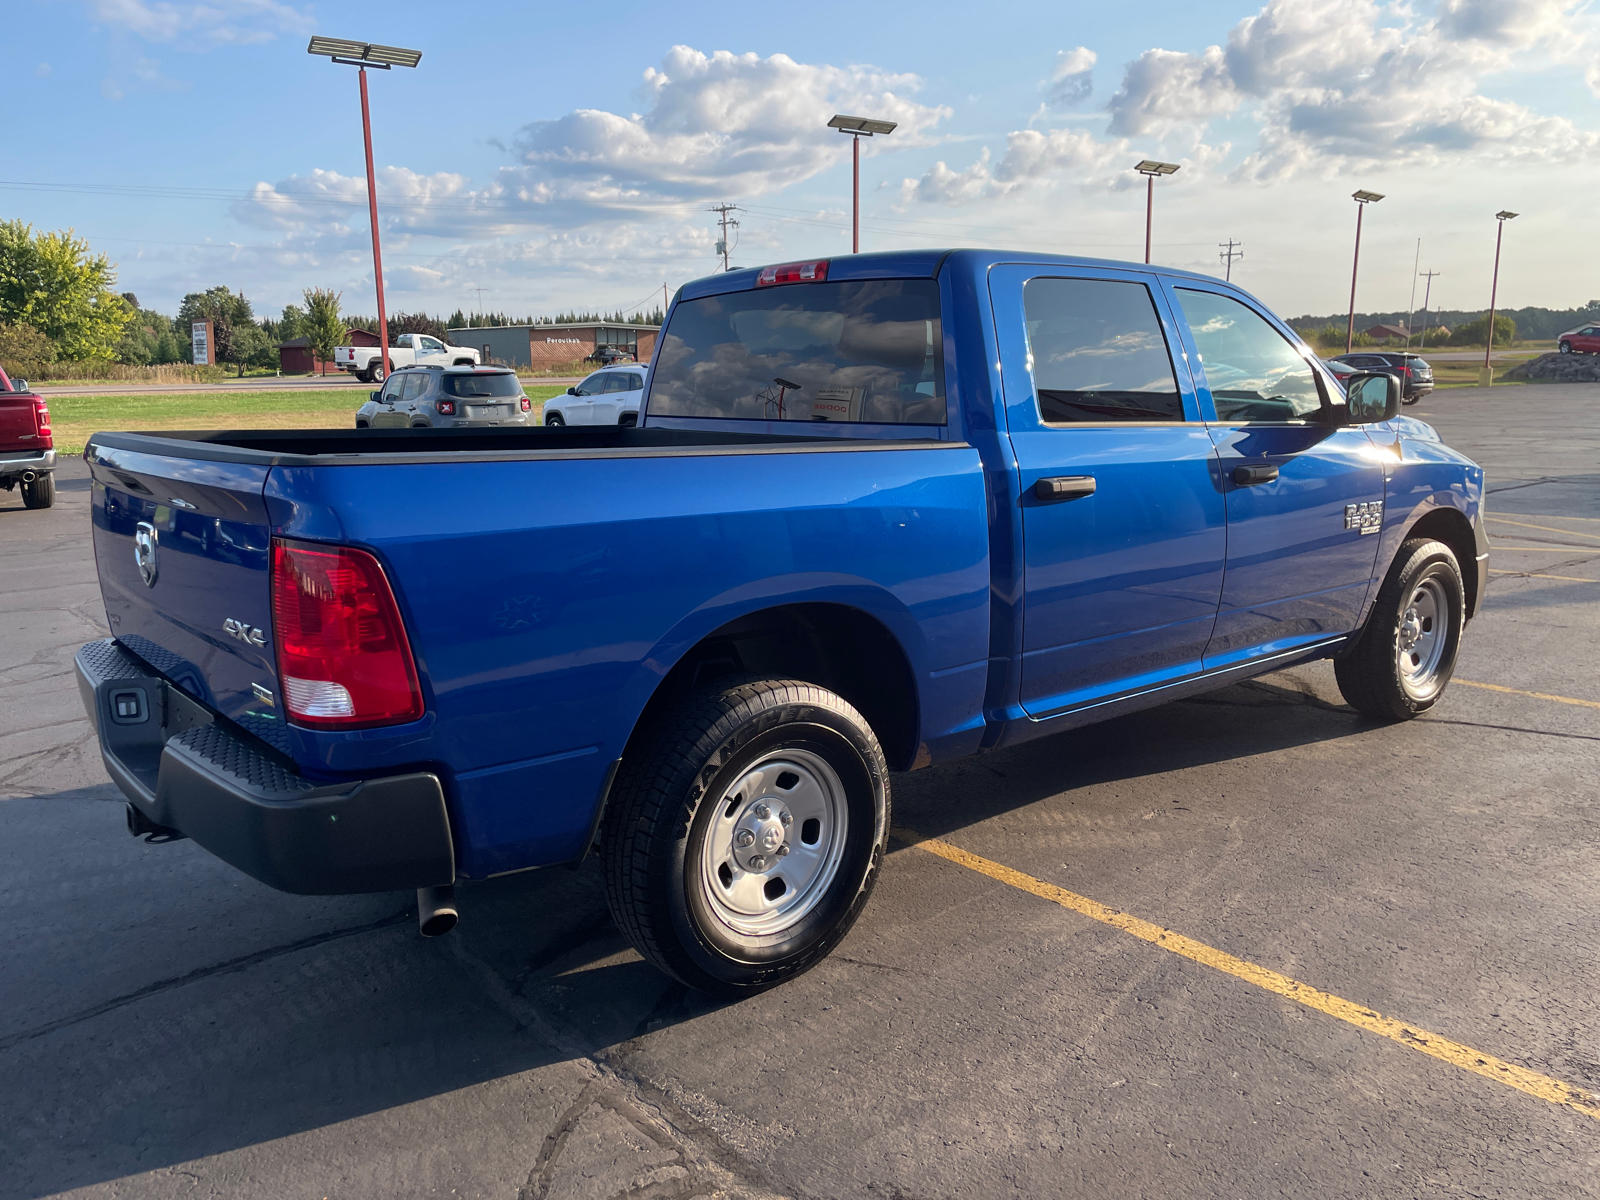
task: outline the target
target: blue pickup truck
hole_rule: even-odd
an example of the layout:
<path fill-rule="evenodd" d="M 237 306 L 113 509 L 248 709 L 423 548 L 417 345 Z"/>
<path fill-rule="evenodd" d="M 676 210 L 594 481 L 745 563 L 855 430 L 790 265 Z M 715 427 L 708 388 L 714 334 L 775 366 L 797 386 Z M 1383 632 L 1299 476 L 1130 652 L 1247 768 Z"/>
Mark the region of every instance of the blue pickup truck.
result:
<path fill-rule="evenodd" d="M 721 274 L 683 287 L 667 314 L 638 427 L 97 434 L 89 443 L 94 545 L 112 637 L 83 647 L 76 671 L 111 774 L 129 799 L 128 827 L 151 842 L 186 837 L 274 888 L 319 895 L 416 888 L 425 934 L 454 924 L 454 884 L 600 857 L 614 918 L 645 957 L 692 987 L 732 997 L 772 986 L 820 961 L 861 913 L 887 850 L 892 775 L 1011 745 L 1314 659 L 1332 657 L 1343 696 L 1370 718 L 1403 721 L 1436 704 L 1486 580 L 1482 471 L 1417 420 L 1397 417 L 1398 379 L 1360 372 L 1339 384 L 1286 326 L 1238 287 L 1194 274 L 1046 255 L 964 250 L 863 255 Z"/>

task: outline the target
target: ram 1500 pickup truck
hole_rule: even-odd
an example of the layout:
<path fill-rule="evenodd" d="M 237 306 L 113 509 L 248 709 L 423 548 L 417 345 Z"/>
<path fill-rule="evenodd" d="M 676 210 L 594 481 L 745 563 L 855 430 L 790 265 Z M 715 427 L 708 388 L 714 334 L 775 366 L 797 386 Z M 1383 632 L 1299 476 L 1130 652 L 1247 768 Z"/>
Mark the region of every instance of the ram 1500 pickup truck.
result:
<path fill-rule="evenodd" d="M 96 435 L 89 444 L 94 544 L 112 637 L 82 648 L 76 670 L 111 774 L 129 798 L 129 827 L 152 841 L 184 836 L 273 887 L 310 894 L 417 888 L 424 933 L 453 924 L 451 885 L 582 860 L 597 848 L 615 920 L 646 958 L 695 988 L 734 997 L 774 985 L 819 961 L 849 929 L 871 892 L 887 846 L 892 775 L 1011 745 L 1314 659 L 1333 658 L 1340 690 L 1358 711 L 1385 722 L 1415 717 L 1439 701 L 1486 580 L 1482 471 L 1418 420 L 1397 417 L 1398 379 L 1356 372 L 1342 388 L 1287 326 L 1236 286 L 1190 273 L 1045 255 L 969 251 L 874 254 L 732 272 L 687 285 L 676 295 L 648 375 L 640 425 L 514 431 L 280 431 Z"/>
<path fill-rule="evenodd" d="M 481 353 L 476 349 L 451 345 L 426 334 L 406 333 L 398 336 L 390 346 L 387 368 L 380 347 L 344 345 L 335 348 L 333 362 L 338 369 L 353 374 L 363 382 L 380 382 L 391 372 L 399 368 L 416 365 L 449 366 L 472 366 L 480 364 Z"/>
<path fill-rule="evenodd" d="M 25 507 L 33 510 L 53 506 L 55 494 L 53 474 L 56 464 L 50 413 L 44 397 L 32 391 L 25 380 L 12 381 L 0 368 L 0 488 L 8 492 L 20 487 Z"/>

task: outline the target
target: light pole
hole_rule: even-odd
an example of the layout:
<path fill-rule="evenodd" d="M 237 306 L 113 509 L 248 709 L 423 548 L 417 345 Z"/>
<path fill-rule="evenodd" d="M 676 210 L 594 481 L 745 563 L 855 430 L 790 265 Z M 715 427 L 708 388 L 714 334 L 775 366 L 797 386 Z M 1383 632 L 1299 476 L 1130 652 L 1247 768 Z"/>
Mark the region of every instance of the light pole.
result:
<path fill-rule="evenodd" d="M 853 141 L 852 230 L 852 253 L 859 253 L 859 188 L 860 184 L 859 157 L 860 138 L 864 136 L 887 135 L 897 129 L 897 123 L 873 119 L 836 114 L 828 123 L 829 127 L 851 136 Z"/>
<path fill-rule="evenodd" d="M 1384 198 L 1384 194 L 1361 190 L 1352 193 L 1352 198 L 1358 203 L 1358 217 L 1356 229 L 1355 247 L 1352 271 L 1352 283 L 1347 331 L 1347 355 L 1353 348 L 1353 326 L 1362 219 L 1365 206 L 1370 203 L 1380 201 Z"/>
<path fill-rule="evenodd" d="M 1151 263 L 1153 211 L 1153 185 L 1155 177 L 1171 175 L 1180 169 L 1181 165 L 1153 160 L 1144 160 L 1137 164 L 1134 169 L 1147 178 L 1147 216 L 1144 260 L 1146 264 Z"/>
<path fill-rule="evenodd" d="M 1498 269 L 1504 226 L 1505 222 L 1520 215 L 1509 211 L 1502 210 L 1496 214 L 1497 224 L 1497 239 L 1491 289 L 1491 303 L 1489 311 L 1484 364 L 1480 372 L 1480 386 L 1492 386 L 1491 356 L 1494 336 L 1494 323 L 1497 294 Z"/>
<path fill-rule="evenodd" d="M 386 377 L 390 362 L 376 197 L 366 73 L 367 66 L 387 70 L 394 66 L 417 67 L 422 55 L 420 51 L 340 39 L 313 36 L 308 46 L 308 54 L 329 56 L 335 63 L 358 66 L 368 194 L 380 342 L 380 372 Z"/>

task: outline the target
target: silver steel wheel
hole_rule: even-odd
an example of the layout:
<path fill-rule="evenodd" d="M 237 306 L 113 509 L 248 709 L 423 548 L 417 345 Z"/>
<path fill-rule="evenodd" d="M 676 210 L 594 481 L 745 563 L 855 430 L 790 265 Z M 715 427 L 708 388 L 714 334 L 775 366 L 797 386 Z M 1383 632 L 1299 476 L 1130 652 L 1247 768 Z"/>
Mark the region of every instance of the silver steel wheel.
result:
<path fill-rule="evenodd" d="M 702 845 L 700 869 L 702 891 L 712 913 L 736 937 L 765 940 L 788 932 L 820 903 L 837 875 L 848 834 L 848 809 L 844 786 L 832 766 L 815 753 L 787 748 L 762 757 L 722 794 Z"/>
<path fill-rule="evenodd" d="M 1416 583 L 1402 613 L 1397 636 L 1396 649 L 1400 680 L 1407 694 L 1414 700 L 1428 700 L 1440 689 L 1439 669 L 1445 656 L 1452 617 L 1450 609 L 1451 600 L 1440 579 L 1429 575 Z"/>

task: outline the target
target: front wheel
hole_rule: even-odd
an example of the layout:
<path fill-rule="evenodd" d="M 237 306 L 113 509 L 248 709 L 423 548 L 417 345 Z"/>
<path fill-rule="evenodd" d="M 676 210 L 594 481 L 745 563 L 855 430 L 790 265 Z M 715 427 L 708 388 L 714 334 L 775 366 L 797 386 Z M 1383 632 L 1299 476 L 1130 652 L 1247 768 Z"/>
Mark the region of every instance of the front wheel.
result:
<path fill-rule="evenodd" d="M 1568 354 L 1572 353 L 1572 348 L 1570 342 L 1566 341 L 1559 342 L 1558 351 L 1562 354 Z"/>
<path fill-rule="evenodd" d="M 546 412 L 544 415 L 544 424 L 548 427 L 558 427 L 563 426 L 567 423 L 559 412 Z"/>
<path fill-rule="evenodd" d="M 33 481 L 23 483 L 21 487 L 22 497 L 25 507 L 29 509 L 42 509 L 52 507 L 55 499 L 55 487 L 52 473 L 45 473 L 36 476 Z"/>
<path fill-rule="evenodd" d="M 1376 600 L 1364 630 L 1352 652 L 1335 662 L 1336 681 L 1345 700 L 1364 715 L 1384 721 L 1409 720 L 1429 710 L 1439 699 L 1453 674 L 1465 621 L 1465 591 L 1458 561 L 1448 546 L 1432 539 L 1418 538 L 1405 541 Z"/>
<path fill-rule="evenodd" d="M 795 680 L 751 680 L 696 692 L 674 708 L 626 755 L 614 785 L 601 841 L 608 900 L 614 920 L 646 959 L 687 985 L 713 995 L 736 999 L 763 991 L 802 973 L 826 957 L 855 923 L 873 888 L 887 845 L 890 797 L 886 761 L 872 729 L 851 705 L 827 689 Z"/>

